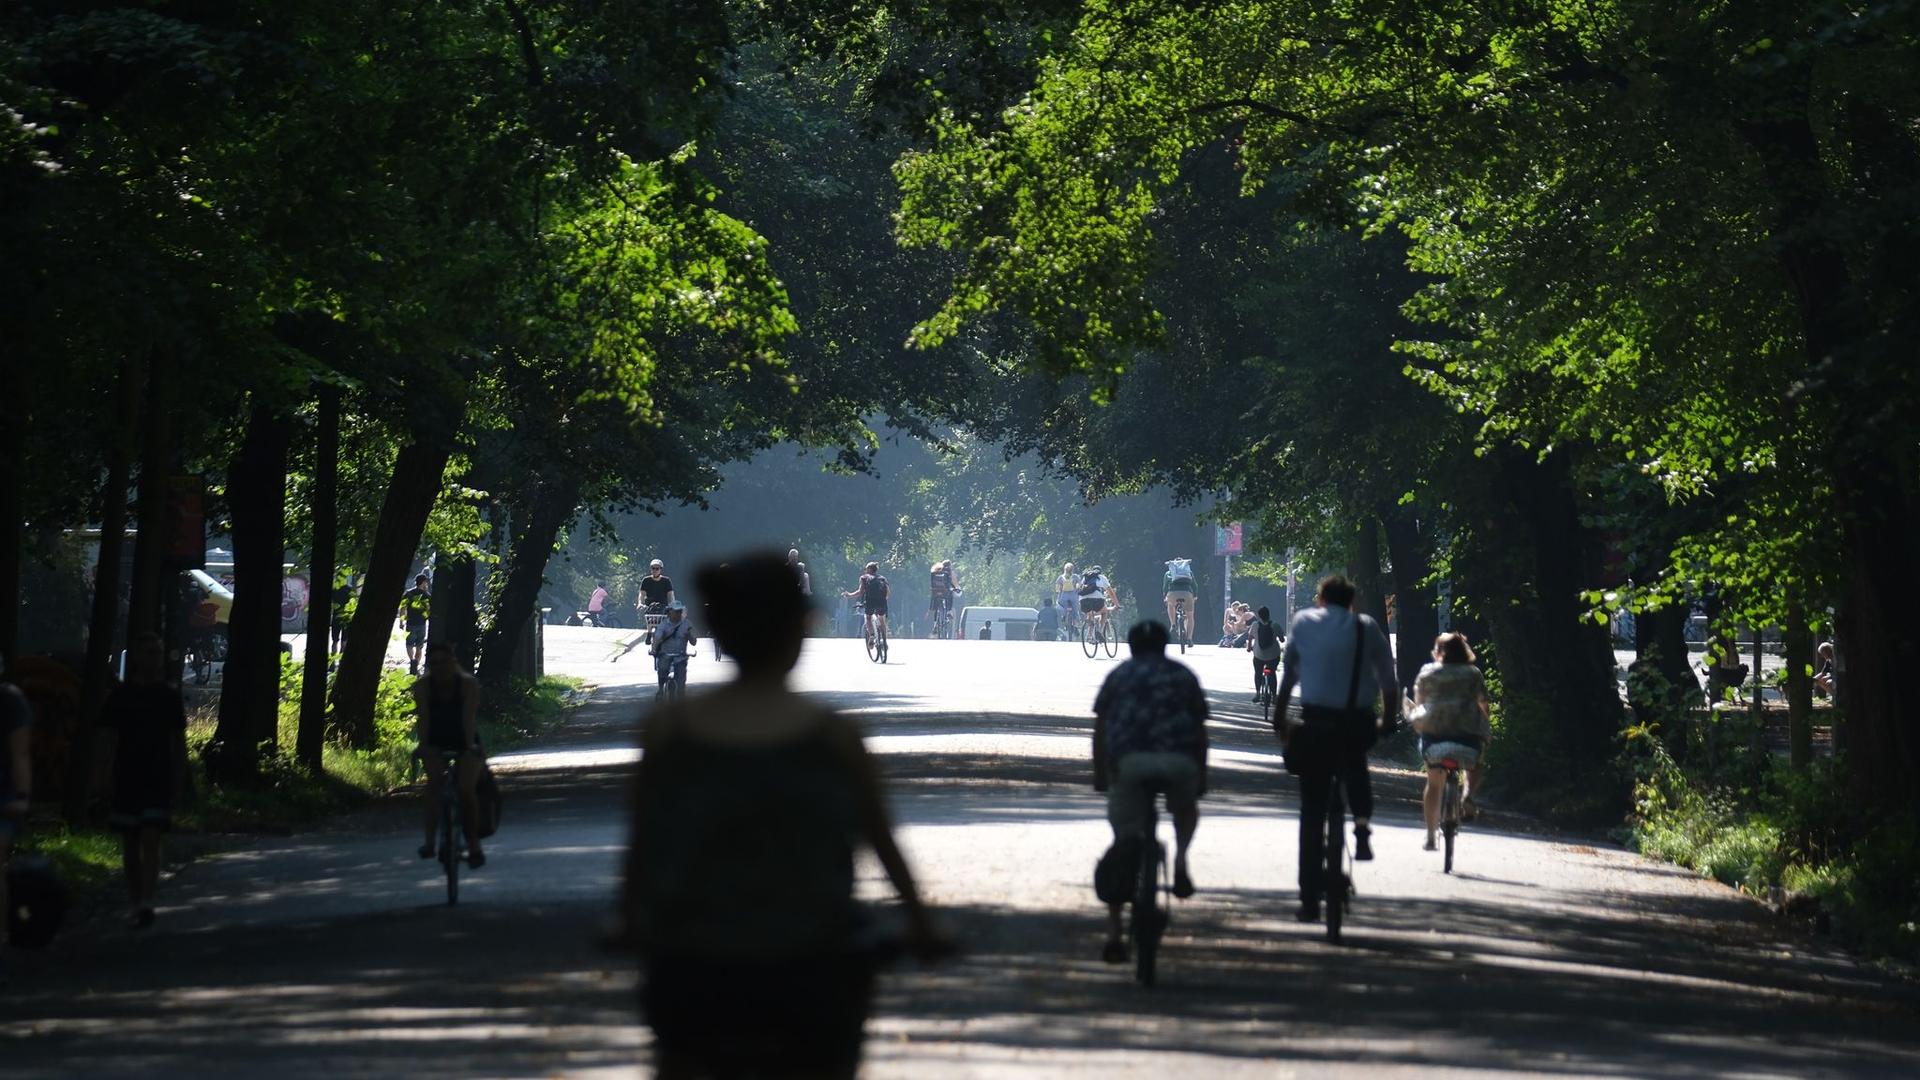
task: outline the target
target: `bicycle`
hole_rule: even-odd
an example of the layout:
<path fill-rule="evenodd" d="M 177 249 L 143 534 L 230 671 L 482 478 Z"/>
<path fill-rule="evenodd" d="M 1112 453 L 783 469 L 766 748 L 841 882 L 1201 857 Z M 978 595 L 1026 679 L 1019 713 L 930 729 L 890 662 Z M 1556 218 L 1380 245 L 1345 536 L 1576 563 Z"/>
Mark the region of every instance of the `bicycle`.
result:
<path fill-rule="evenodd" d="M 1263 728 L 1271 725 L 1275 691 L 1273 684 L 1274 670 L 1271 664 L 1264 664 L 1262 671 L 1258 694 L 1258 698 L 1262 708 L 1262 724 Z"/>
<path fill-rule="evenodd" d="M 188 638 L 185 657 L 186 663 L 197 685 L 206 685 L 211 681 L 215 664 L 224 662 L 226 658 L 226 635 L 216 627 L 194 631 Z"/>
<path fill-rule="evenodd" d="M 1110 631 L 1110 616 L 1107 611 L 1087 613 L 1081 623 L 1081 641 L 1085 655 L 1089 658 L 1096 658 L 1103 648 L 1110 659 L 1117 655 L 1118 642 Z"/>
<path fill-rule="evenodd" d="M 438 834 L 438 855 L 446 876 L 448 905 L 457 905 L 459 865 L 465 854 L 464 831 L 460 826 L 459 752 L 437 748 L 434 752 L 442 761 L 440 824 Z M 460 836 L 463 843 L 455 844 L 455 836 Z"/>
<path fill-rule="evenodd" d="M 664 700 L 669 703 L 676 703 L 684 700 L 686 679 L 689 655 L 683 653 L 657 658 L 657 662 L 663 662 L 665 667 L 665 680 L 659 686 L 656 693 L 656 701 Z"/>
<path fill-rule="evenodd" d="M 1175 611 L 1172 632 L 1173 639 L 1179 644 L 1181 653 L 1184 655 L 1191 644 L 1191 635 L 1185 599 L 1175 600 Z"/>
<path fill-rule="evenodd" d="M 885 664 L 888 650 L 888 641 L 884 626 L 862 609 L 866 650 L 870 660 L 876 663 Z"/>
<path fill-rule="evenodd" d="M 1439 827 L 1444 839 L 1443 872 L 1450 874 L 1453 866 L 1456 837 L 1460 827 L 1463 798 L 1461 775 L 1461 763 L 1449 755 L 1436 763 L 1446 771 L 1439 816 Z"/>
<path fill-rule="evenodd" d="M 585 612 L 581 614 L 582 625 L 586 625 L 599 628 L 623 629 L 623 622 L 613 611 L 602 611 L 600 612 Z"/>
<path fill-rule="evenodd" d="M 1167 865 L 1165 845 L 1159 841 L 1157 834 L 1158 821 L 1157 802 L 1162 792 L 1153 790 L 1149 796 L 1142 834 L 1139 839 L 1139 856 L 1136 860 L 1136 873 L 1129 924 L 1129 935 L 1135 959 L 1135 979 L 1142 986 L 1153 986 L 1156 980 L 1157 948 L 1170 922 L 1172 891 Z M 1163 908 L 1161 901 L 1163 894 L 1167 900 Z"/>
<path fill-rule="evenodd" d="M 1346 813 L 1345 782 L 1340 771 L 1334 770 L 1329 788 L 1326 823 L 1325 865 L 1323 876 L 1325 922 L 1329 940 L 1338 943 L 1341 939 L 1342 924 L 1352 898 L 1351 864 L 1346 848 Z"/>
<path fill-rule="evenodd" d="M 944 607 L 936 606 L 933 613 L 932 628 L 930 637 L 935 640 L 947 640 L 953 637 L 952 611 L 950 606 Z"/>

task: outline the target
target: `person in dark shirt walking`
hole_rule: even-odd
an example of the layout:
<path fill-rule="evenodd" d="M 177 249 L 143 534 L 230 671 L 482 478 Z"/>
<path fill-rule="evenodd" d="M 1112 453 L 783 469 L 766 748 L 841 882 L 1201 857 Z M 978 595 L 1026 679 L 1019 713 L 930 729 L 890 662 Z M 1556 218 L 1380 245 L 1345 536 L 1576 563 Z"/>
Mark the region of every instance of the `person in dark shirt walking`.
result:
<path fill-rule="evenodd" d="M 123 869 L 131 905 L 130 924 L 137 928 L 149 927 L 156 917 L 153 908 L 162 856 L 162 836 L 170 827 L 177 794 L 185 784 L 187 761 L 185 706 L 180 692 L 165 681 L 165 649 L 159 634 L 147 633 L 136 636 L 128 651 L 128 680 L 115 688 L 106 701 L 101 718 L 101 729 L 113 733 L 111 823 L 123 833 Z"/>
<path fill-rule="evenodd" d="M 427 641 L 431 602 L 428 576 L 424 573 L 416 575 L 414 587 L 404 594 L 401 603 L 401 614 L 405 627 L 405 638 L 410 674 L 418 675 L 423 652 Z"/>

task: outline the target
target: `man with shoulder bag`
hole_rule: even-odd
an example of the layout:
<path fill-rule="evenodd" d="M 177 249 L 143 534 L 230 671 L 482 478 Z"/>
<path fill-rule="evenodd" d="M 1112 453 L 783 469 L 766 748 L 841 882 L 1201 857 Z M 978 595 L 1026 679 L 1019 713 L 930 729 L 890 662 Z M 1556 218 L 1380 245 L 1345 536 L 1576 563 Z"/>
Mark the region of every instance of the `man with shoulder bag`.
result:
<path fill-rule="evenodd" d="M 1286 769 L 1300 781 L 1300 922 L 1319 920 L 1323 887 L 1326 812 L 1334 775 L 1344 779 L 1355 823 L 1355 860 L 1372 860 L 1370 820 L 1373 800 L 1366 756 L 1383 731 L 1389 734 L 1397 727 L 1400 702 L 1391 650 L 1384 632 L 1371 618 L 1352 612 L 1356 589 L 1344 576 L 1332 575 L 1319 582 L 1314 606 L 1297 615 L 1285 640 L 1284 671 L 1277 694 L 1273 725 L 1286 748 Z M 1288 705 L 1296 686 L 1300 696 L 1300 723 L 1291 723 Z M 1385 700 L 1384 724 L 1375 722 L 1375 701 Z"/>

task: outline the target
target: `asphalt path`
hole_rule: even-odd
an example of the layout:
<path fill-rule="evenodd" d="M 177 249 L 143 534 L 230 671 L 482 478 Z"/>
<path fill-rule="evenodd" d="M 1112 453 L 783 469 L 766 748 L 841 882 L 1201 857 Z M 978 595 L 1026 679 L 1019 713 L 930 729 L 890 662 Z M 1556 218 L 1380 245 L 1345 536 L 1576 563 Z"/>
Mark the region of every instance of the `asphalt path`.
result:
<path fill-rule="evenodd" d="M 1547 1075 L 1552 1076 L 1915 1076 L 1920 996 L 1911 985 L 1780 930 L 1759 906 L 1722 887 L 1598 842 L 1566 838 L 1495 810 L 1462 835 L 1455 875 L 1421 849 L 1415 776 L 1377 767 L 1376 862 L 1358 866 L 1359 895 L 1343 946 L 1294 921 L 1296 798 L 1252 702 L 1246 655 L 1200 646 L 1187 656 L 1214 701 L 1212 785 L 1192 860 L 1199 896 L 1178 905 L 1154 990 L 1098 960 L 1104 920 L 1090 889 L 1091 866 L 1108 839 L 1101 799 L 1090 790 L 1087 704 L 1114 660 L 1087 660 L 1076 644 L 898 641 L 887 666 L 869 664 L 856 640 L 812 641 L 796 675 L 798 689 L 859 718 L 884 766 L 904 848 L 965 952 L 942 967 L 898 970 L 882 981 L 865 1074 L 876 1077 Z M 40 954 L 16 954 L 14 985 L 0 990 L 0 1076 L 634 1076 L 644 1067 L 648 1037 L 635 1018 L 633 965 L 597 946 L 624 838 L 620 810 L 653 680 L 640 652 L 618 659 L 620 632 L 549 627 L 548 669 L 590 680 L 593 699 L 539 746 L 495 758 L 508 801 L 507 824 L 450 909 L 435 864 L 418 860 L 419 805 L 392 799 L 295 837 L 247 838 L 168 877 L 156 927 L 136 932 L 99 917 Z M 732 671 L 706 654 L 692 664 L 695 689 Z M 887 890 L 868 859 L 861 888 L 882 902 Z"/>

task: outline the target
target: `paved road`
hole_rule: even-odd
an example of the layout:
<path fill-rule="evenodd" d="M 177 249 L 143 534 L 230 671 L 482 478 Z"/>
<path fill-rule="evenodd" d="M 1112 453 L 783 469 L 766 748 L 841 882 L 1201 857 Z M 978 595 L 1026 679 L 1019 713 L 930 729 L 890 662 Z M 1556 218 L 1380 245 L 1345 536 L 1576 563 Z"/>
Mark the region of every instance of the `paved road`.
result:
<path fill-rule="evenodd" d="M 1759 909 L 1718 886 L 1604 846 L 1568 841 L 1499 815 L 1462 837 L 1460 873 L 1448 878 L 1420 848 L 1414 778 L 1380 770 L 1379 861 L 1360 868 L 1361 899 L 1344 948 L 1293 922 L 1293 794 L 1243 692 L 1244 656 L 1202 647 L 1189 656 L 1215 699 L 1216 779 L 1193 859 L 1201 894 L 1178 910 L 1157 990 L 1143 991 L 1096 959 L 1102 931 L 1087 879 L 1107 836 L 1098 799 L 1087 788 L 1086 704 L 1112 661 L 1087 661 L 1072 644 L 898 642 L 886 668 L 868 664 L 854 640 L 814 642 L 797 673 L 802 690 L 859 715 L 886 767 L 906 849 L 968 950 L 960 962 L 885 980 L 866 1072 L 875 1077 L 1442 1075 L 1452 1071 L 1645 1077 L 1915 1075 L 1920 994 L 1827 951 L 1775 935 Z M 142 933 L 96 924 L 19 966 L 15 987 L 0 993 L 0 1074 L 10 1078 L 205 1075 L 634 1076 L 647 1042 L 631 1011 L 634 973 L 593 945 L 618 863 L 620 794 L 647 688 L 638 654 L 609 664 L 613 632 L 554 629 L 548 666 L 595 681 L 596 699 L 540 748 L 503 758 L 510 823 L 450 911 L 431 865 L 414 859 L 415 809 L 383 804 L 306 835 L 265 841 L 195 863 L 167 883 L 159 926 Z M 694 681 L 720 678 L 729 667 L 701 656 Z M 862 887 L 882 896 L 877 867 L 866 866 Z"/>

